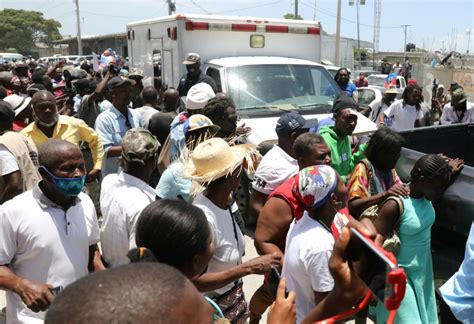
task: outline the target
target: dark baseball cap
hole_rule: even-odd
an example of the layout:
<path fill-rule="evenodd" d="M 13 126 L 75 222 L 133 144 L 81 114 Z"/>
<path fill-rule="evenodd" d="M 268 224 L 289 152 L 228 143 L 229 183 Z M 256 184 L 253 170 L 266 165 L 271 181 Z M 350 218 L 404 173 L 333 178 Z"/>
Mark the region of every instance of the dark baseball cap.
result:
<path fill-rule="evenodd" d="M 347 109 L 347 108 L 351 109 L 351 113 L 356 114 L 357 112 L 357 108 L 359 107 L 357 103 L 353 98 L 348 96 L 343 95 L 335 99 L 333 105 L 332 112 L 335 113 L 339 112 L 340 110 Z"/>
<path fill-rule="evenodd" d="M 85 90 L 89 89 L 90 85 L 90 81 L 86 78 L 80 78 L 82 79 L 78 79 L 75 83 L 74 81 L 74 85 L 76 89 L 77 90 Z"/>
<path fill-rule="evenodd" d="M 14 111 L 11 105 L 7 102 L 3 100 L 0 100 L 0 121 L 4 122 L 13 120 L 14 115 Z"/>
<path fill-rule="evenodd" d="M 107 84 L 109 92 L 110 91 L 114 88 L 122 85 L 126 83 L 131 83 L 129 84 L 133 85 L 137 83 L 133 80 L 120 76 L 115 76 L 117 77 L 113 77 Z"/>
<path fill-rule="evenodd" d="M 278 136 L 288 135 L 295 131 L 299 129 L 305 129 L 309 130 L 309 129 L 318 126 L 318 119 L 311 119 L 307 120 L 297 112 L 291 112 L 283 115 L 278 119 L 275 130 Z"/>

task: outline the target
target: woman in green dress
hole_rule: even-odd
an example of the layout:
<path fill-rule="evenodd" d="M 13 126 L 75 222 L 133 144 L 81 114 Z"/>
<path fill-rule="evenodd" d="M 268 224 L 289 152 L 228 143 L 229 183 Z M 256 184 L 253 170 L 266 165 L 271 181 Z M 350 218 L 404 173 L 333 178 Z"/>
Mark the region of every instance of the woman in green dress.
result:
<path fill-rule="evenodd" d="M 411 324 L 422 323 L 438 323 L 434 286 L 431 250 L 431 228 L 435 219 L 435 213 L 432 202 L 440 198 L 449 184 L 453 170 L 459 173 L 463 161 L 455 159 L 452 164 L 448 158 L 438 155 L 430 154 L 422 157 L 415 164 L 411 174 L 410 193 L 409 197 L 403 199 L 404 210 L 401 216 L 397 203 L 393 201 L 387 201 L 381 209 L 378 217 L 374 223 L 377 230 L 382 236 L 386 237 L 395 229 L 400 236 L 401 247 L 397 255 L 398 266 L 405 270 L 407 277 L 406 294 L 398 310 L 395 323 L 407 323 Z M 377 323 L 385 323 L 389 315 L 383 304 L 379 302 L 376 308 Z M 454 170 L 450 164 L 455 166 Z"/>

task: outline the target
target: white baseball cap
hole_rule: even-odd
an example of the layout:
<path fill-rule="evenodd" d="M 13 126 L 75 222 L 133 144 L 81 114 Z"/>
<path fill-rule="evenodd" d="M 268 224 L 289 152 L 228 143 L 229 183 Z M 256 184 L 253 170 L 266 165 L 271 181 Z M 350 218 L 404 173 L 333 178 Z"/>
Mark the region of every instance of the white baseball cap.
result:
<path fill-rule="evenodd" d="M 14 110 L 16 116 L 22 112 L 28 106 L 31 101 L 31 97 L 20 96 L 15 94 L 3 98 L 5 99 L 2 99 L 7 102 L 11 105 Z"/>
<path fill-rule="evenodd" d="M 187 94 L 186 101 L 186 110 L 192 110 L 203 109 L 206 105 L 210 99 L 215 98 L 215 94 L 211 86 L 206 83 L 202 82 L 195 85 L 190 88 Z"/>

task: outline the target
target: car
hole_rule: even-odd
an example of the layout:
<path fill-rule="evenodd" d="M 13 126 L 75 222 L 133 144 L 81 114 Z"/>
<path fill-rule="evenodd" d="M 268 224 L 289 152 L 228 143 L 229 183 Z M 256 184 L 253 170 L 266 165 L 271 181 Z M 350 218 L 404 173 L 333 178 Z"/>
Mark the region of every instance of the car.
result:
<path fill-rule="evenodd" d="M 367 111 L 367 109 L 371 103 L 375 100 L 380 100 L 387 89 L 383 87 L 377 86 L 370 86 L 368 87 L 361 87 L 357 89 L 358 95 L 358 102 L 360 109 L 361 112 Z M 403 92 L 404 91 L 400 90 L 396 97 L 396 99 L 400 99 L 402 96 Z"/>
<path fill-rule="evenodd" d="M 388 75 L 382 74 L 373 74 L 367 77 L 367 78 L 369 86 L 377 86 L 386 88 L 391 87 L 386 84 Z M 406 87 L 406 83 L 405 79 L 401 76 L 397 75 L 396 79 L 395 84 L 392 84 L 398 89 L 403 89 Z"/>
<path fill-rule="evenodd" d="M 93 55 L 87 55 L 83 56 L 80 56 L 75 59 L 73 63 L 75 64 L 73 65 L 78 65 L 82 64 L 82 62 L 86 60 L 88 61 L 92 61 L 93 59 Z"/>
<path fill-rule="evenodd" d="M 380 74 L 380 71 L 370 70 L 356 70 L 352 73 L 351 74 L 351 79 L 354 83 L 358 78 L 360 73 L 363 72 L 365 75 L 367 77 L 374 74 Z"/>
<path fill-rule="evenodd" d="M 18 61 L 24 59 L 24 56 L 20 54 L 16 53 L 0 53 L 0 57 L 4 60 L 3 61 L 7 63 L 13 61 L 13 62 Z"/>

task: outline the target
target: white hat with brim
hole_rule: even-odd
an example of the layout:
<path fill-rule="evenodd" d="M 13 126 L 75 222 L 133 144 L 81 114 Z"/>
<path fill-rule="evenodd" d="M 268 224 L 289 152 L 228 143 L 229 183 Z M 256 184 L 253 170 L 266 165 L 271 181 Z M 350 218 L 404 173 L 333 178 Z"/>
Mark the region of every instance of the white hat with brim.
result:
<path fill-rule="evenodd" d="M 31 97 L 25 97 L 14 94 L 4 98 L 3 100 L 7 102 L 11 105 L 14 110 L 15 114 L 15 116 L 19 115 L 23 110 L 27 108 L 31 101 Z"/>
<path fill-rule="evenodd" d="M 216 180 L 231 174 L 246 162 L 246 168 L 253 169 L 255 157 L 258 157 L 258 152 L 254 146 L 249 144 L 230 146 L 226 141 L 221 138 L 211 138 L 211 139 L 201 142 L 184 162 L 184 175 L 189 178 L 203 185 L 208 184 Z"/>

